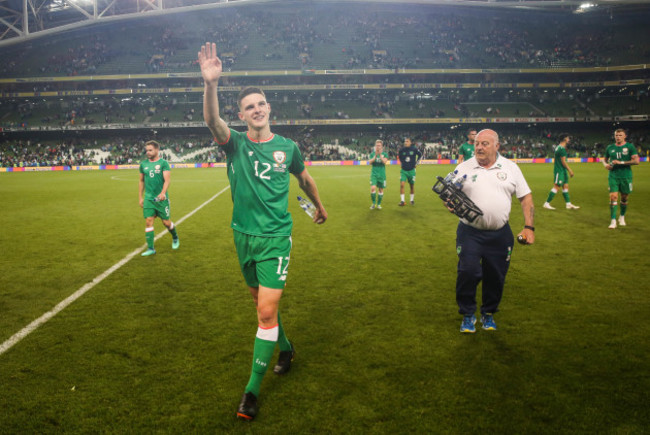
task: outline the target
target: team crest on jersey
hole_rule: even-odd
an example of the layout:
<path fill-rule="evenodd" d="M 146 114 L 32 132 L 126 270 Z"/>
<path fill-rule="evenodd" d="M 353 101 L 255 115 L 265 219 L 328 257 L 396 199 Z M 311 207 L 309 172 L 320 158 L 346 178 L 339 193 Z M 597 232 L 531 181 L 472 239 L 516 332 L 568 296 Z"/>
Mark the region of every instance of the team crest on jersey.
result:
<path fill-rule="evenodd" d="M 160 165 L 156 165 L 155 168 L 157 170 L 161 169 L 160 168 Z"/>
<path fill-rule="evenodd" d="M 505 181 L 507 178 L 507 174 L 504 172 L 498 172 L 497 174 L 497 178 L 502 181 Z"/>
<path fill-rule="evenodd" d="M 282 151 L 274 151 L 273 153 L 273 157 L 275 161 L 279 164 L 281 164 L 285 162 L 286 158 L 286 153 Z"/>
<path fill-rule="evenodd" d="M 623 155 L 627 155 L 628 154 L 628 150 L 629 149 L 625 148 L 622 150 Z"/>

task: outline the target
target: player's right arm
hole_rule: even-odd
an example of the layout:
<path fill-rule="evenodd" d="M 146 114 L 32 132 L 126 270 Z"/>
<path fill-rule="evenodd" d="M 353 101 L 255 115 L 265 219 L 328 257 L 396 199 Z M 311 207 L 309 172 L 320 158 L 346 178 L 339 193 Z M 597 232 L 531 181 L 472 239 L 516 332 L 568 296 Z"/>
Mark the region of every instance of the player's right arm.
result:
<path fill-rule="evenodd" d="M 566 161 L 566 157 L 562 155 L 561 159 L 561 163 L 563 167 L 567 170 L 571 178 L 572 176 L 573 178 L 574 174 L 572 170 L 571 170 Z"/>
<path fill-rule="evenodd" d="M 226 122 L 220 117 L 219 110 L 219 106 L 217 94 L 218 82 L 222 74 L 222 62 L 217 56 L 216 43 L 206 43 L 198 54 L 198 60 L 204 82 L 204 97 L 203 108 L 204 120 L 218 143 L 224 144 L 229 140 L 230 134 L 230 130 Z"/>
<path fill-rule="evenodd" d="M 139 187 L 139 204 L 141 208 L 143 208 L 144 202 L 144 191 L 145 187 L 144 178 L 144 174 L 140 172 Z"/>

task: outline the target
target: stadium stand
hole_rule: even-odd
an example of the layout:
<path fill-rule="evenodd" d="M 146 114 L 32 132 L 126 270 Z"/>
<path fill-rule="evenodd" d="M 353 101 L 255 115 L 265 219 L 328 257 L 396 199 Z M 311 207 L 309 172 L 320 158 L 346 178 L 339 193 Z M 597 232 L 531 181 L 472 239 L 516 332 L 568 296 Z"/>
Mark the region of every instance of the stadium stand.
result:
<path fill-rule="evenodd" d="M 93 25 L 35 40 L 0 47 L 0 55 L 9 60 L 0 65 L 0 165 L 39 165 L 61 162 L 76 164 L 135 161 L 142 157 L 140 143 L 152 135 L 161 139 L 174 161 L 217 161 L 223 157 L 212 145 L 202 121 L 202 85 L 195 59 L 198 47 L 205 41 L 216 41 L 227 73 L 222 81 L 221 106 L 225 117 L 237 125 L 235 93 L 248 84 L 263 85 L 273 108 L 273 122 L 297 139 L 309 160 L 360 157 L 378 134 L 399 144 L 401 135 L 412 134 L 422 146 L 430 143 L 440 156 L 453 156 L 467 126 L 488 124 L 497 119 L 506 131 L 506 151 L 510 155 L 549 156 L 554 131 L 572 129 L 581 140 L 579 155 L 598 155 L 614 124 L 630 126 L 640 149 L 648 149 L 645 122 L 650 114 L 646 60 L 650 58 L 650 32 L 641 13 L 613 17 L 607 14 L 577 15 L 554 11 L 521 12 L 512 10 L 387 3 L 332 8 L 330 3 L 311 2 L 307 6 L 278 2 L 262 12 L 248 4 Z M 619 22 L 625 22 L 626 33 L 617 31 Z M 548 27 L 562 28 L 562 32 L 547 32 Z"/>

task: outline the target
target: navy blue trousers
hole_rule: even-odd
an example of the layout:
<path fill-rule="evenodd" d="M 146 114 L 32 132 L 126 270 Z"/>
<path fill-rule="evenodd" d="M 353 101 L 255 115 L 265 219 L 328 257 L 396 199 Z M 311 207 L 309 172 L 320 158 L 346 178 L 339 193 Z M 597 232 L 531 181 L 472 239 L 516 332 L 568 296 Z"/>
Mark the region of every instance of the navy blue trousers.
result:
<path fill-rule="evenodd" d="M 460 314 L 465 315 L 475 314 L 477 306 L 476 297 L 478 284 L 482 281 L 482 299 L 481 314 L 497 312 L 503 293 L 505 279 L 509 266 L 514 239 L 509 223 L 497 231 L 478 230 L 461 222 L 458 226 L 456 243 L 459 260 L 458 262 L 456 288 L 456 298 Z"/>

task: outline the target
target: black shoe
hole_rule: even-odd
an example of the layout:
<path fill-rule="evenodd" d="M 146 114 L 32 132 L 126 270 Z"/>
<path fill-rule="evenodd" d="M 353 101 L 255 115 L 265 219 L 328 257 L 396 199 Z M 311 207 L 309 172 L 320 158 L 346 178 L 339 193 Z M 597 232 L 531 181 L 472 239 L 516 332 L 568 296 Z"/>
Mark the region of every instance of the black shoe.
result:
<path fill-rule="evenodd" d="M 243 395 L 237 411 L 237 417 L 245 420 L 252 421 L 258 413 L 257 398 L 252 392 L 248 392 Z"/>
<path fill-rule="evenodd" d="M 410 202 L 412 206 L 413 204 L 414 206 L 414 201 L 413 200 Z"/>
<path fill-rule="evenodd" d="M 295 350 L 293 345 L 291 342 L 291 350 L 287 351 L 280 351 L 278 361 L 273 370 L 275 374 L 282 375 L 288 372 L 291 368 L 291 364 L 295 356 Z"/>
<path fill-rule="evenodd" d="M 401 202 L 397 205 L 400 206 L 405 206 L 405 202 L 403 201 L 399 201 Z"/>

